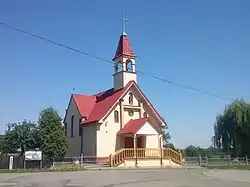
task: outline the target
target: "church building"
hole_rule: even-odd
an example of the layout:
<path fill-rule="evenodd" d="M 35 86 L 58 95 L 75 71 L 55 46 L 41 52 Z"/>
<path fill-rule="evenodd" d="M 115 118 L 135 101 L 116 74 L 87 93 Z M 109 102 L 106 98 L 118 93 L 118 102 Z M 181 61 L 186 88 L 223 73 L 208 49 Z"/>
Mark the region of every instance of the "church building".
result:
<path fill-rule="evenodd" d="M 136 64 L 136 56 L 128 39 L 127 33 L 123 32 L 120 37 L 118 45 L 113 59 L 114 65 L 113 84 L 112 88 L 92 95 L 76 94 L 72 94 L 67 108 L 64 120 L 65 132 L 68 139 L 68 151 L 66 156 L 72 157 L 79 156 L 82 152 L 84 156 L 92 156 L 98 158 L 108 158 L 112 155 L 117 155 L 123 152 L 123 159 L 125 159 L 125 150 L 127 150 L 127 158 L 131 157 L 135 157 L 134 149 L 141 150 L 137 155 L 137 158 L 150 156 L 149 150 L 156 150 L 155 155 L 160 157 L 159 152 L 163 147 L 163 142 L 162 138 L 163 132 L 162 128 L 166 123 L 143 92 L 140 87 L 137 81 Z M 175 152 L 177 161 L 182 158 L 180 154 Z"/>

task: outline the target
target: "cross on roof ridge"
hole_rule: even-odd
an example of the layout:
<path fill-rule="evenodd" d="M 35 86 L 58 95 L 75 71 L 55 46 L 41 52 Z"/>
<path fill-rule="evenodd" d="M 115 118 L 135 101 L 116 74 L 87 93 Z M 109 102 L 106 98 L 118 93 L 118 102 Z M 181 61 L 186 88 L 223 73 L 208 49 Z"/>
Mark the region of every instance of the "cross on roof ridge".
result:
<path fill-rule="evenodd" d="M 122 34 L 125 35 L 126 35 L 126 30 L 125 32 L 126 28 L 125 30 L 126 22 L 128 22 L 128 19 L 124 18 L 124 14 L 122 11 L 122 17 L 118 17 L 118 18 L 122 23 Z"/>

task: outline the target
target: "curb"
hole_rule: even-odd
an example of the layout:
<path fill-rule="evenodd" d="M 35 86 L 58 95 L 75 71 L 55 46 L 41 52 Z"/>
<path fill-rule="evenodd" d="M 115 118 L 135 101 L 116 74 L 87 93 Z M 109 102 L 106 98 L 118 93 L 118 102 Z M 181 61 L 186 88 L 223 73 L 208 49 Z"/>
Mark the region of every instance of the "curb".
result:
<path fill-rule="evenodd" d="M 141 170 L 149 170 L 153 171 L 152 170 L 156 171 L 163 170 L 189 170 L 202 169 L 200 168 L 194 168 L 182 167 L 178 168 L 164 167 L 160 168 L 162 167 L 139 167 L 135 168 L 133 167 L 129 168 L 117 167 L 119 168 L 101 167 L 99 168 L 85 168 L 86 170 L 84 171 L 119 171 L 117 170 L 121 171 L 132 170 L 136 171 Z"/>

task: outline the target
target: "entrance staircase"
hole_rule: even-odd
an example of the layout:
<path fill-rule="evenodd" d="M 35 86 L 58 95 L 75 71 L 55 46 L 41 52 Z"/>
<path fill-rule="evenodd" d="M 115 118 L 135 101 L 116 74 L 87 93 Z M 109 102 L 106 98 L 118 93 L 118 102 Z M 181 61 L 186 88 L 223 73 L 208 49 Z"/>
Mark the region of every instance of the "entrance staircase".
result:
<path fill-rule="evenodd" d="M 181 166 L 182 164 L 182 154 L 170 148 L 164 148 L 160 149 L 154 148 L 156 149 L 150 148 L 135 148 L 137 149 L 131 148 L 124 148 L 119 150 L 113 154 L 110 155 L 110 166 L 113 167 L 122 167 L 131 166 L 129 167 L 138 166 L 174 166 L 172 167 Z"/>

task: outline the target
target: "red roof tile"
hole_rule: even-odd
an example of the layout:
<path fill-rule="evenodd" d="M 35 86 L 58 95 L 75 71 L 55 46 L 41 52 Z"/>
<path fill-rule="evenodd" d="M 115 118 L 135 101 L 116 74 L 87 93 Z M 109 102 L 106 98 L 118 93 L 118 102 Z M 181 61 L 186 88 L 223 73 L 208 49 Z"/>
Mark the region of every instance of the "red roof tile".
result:
<path fill-rule="evenodd" d="M 134 52 L 133 51 L 132 47 L 131 47 L 130 43 L 126 34 L 122 34 L 120 37 L 120 38 L 117 48 L 115 56 L 113 59 L 114 61 L 117 57 L 118 58 L 121 56 L 123 56 L 136 57 Z"/>
<path fill-rule="evenodd" d="M 91 109 L 91 111 L 87 118 L 84 122 L 84 124 L 100 120 L 103 116 L 104 117 L 107 113 L 114 105 L 127 89 L 133 82 L 129 82 L 125 87 L 119 90 L 115 91 L 112 89 L 96 94 L 93 96 L 91 96 L 96 98 L 96 100 L 93 107 Z M 92 106 L 93 105 L 91 103 L 90 106 Z"/>
<path fill-rule="evenodd" d="M 121 130 L 117 132 L 118 135 L 125 134 L 136 134 L 141 127 L 147 122 L 150 122 L 149 118 L 139 118 L 141 119 L 137 119 L 128 121 L 128 122 Z"/>
<path fill-rule="evenodd" d="M 86 117 L 89 116 L 95 104 L 96 98 L 95 96 L 84 95 L 78 94 L 73 94 L 72 96 L 80 113 L 82 117 Z"/>

